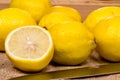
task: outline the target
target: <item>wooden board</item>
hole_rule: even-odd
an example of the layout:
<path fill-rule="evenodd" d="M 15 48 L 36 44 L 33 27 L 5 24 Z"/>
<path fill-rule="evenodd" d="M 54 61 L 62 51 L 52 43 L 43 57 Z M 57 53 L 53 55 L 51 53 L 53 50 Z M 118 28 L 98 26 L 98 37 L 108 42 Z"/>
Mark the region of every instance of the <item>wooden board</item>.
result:
<path fill-rule="evenodd" d="M 72 7 L 76 9 L 80 12 L 83 17 L 84 20 L 86 17 L 91 11 L 103 6 L 111 6 L 109 5 L 116 6 L 120 6 L 120 0 L 51 0 L 54 5 L 63 5 Z M 94 51 L 88 59 L 83 63 L 79 65 L 75 66 L 63 66 L 50 63 L 49 66 L 48 66 L 40 72 L 44 71 L 43 72 L 51 71 L 60 70 L 69 69 L 76 68 L 80 67 L 80 68 L 89 66 L 94 67 L 99 66 L 97 65 L 109 64 L 110 62 L 105 61 Z M 0 80 L 6 80 L 11 78 L 25 75 L 31 74 L 33 73 L 25 73 L 20 71 L 13 67 L 13 66 L 9 60 L 8 59 L 5 53 L 6 52 L 0 52 Z M 98 77 L 86 78 L 82 78 L 78 80 L 120 80 L 120 74 L 113 74 L 115 75 L 110 75 Z M 8 7 L 9 7 L 10 0 L 0 0 L 0 9 L 2 9 Z M 66 79 L 69 80 L 71 79 Z M 62 80 L 64 80 L 63 78 Z"/>
<path fill-rule="evenodd" d="M 69 6 L 74 8 L 78 10 L 81 14 L 83 18 L 83 21 L 89 13 L 94 10 L 101 7 L 106 6 L 120 6 L 120 0 L 51 0 L 52 4 L 55 5 L 60 5 Z M 0 9 L 2 9 L 8 7 L 9 7 L 10 0 L 0 0 Z"/>

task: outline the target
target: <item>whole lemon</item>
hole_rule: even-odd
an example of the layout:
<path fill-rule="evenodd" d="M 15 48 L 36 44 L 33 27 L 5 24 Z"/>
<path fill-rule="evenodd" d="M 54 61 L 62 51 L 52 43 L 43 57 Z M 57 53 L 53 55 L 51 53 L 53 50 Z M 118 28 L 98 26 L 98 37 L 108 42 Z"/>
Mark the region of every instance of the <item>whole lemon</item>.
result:
<path fill-rule="evenodd" d="M 68 21 L 70 22 L 66 22 L 60 23 L 55 25 L 51 28 L 49 30 L 53 39 L 55 50 L 54 56 L 53 57 L 53 61 L 59 64 L 66 65 L 76 65 L 81 63 L 87 59 L 91 52 L 95 47 L 94 41 L 94 37 L 85 27 L 82 23 L 74 21 Z"/>
<path fill-rule="evenodd" d="M 79 11 L 78 13 L 78 10 L 71 7 L 65 6 L 54 6 L 50 8 L 49 9 L 47 13 L 58 12 L 59 12 L 63 13 L 72 18 L 79 21 L 82 21 L 82 17 L 80 13 Z"/>
<path fill-rule="evenodd" d="M 50 7 L 52 6 L 51 2 L 48 0 L 11 0 L 10 7 L 13 7 L 22 9 L 28 11 L 30 14 L 31 12 L 31 14 L 36 21 L 38 22 L 41 18 L 46 12 L 49 8 Z"/>
<path fill-rule="evenodd" d="M 36 22 L 35 21 L 29 13 L 20 9 L 14 8 L 7 8 L 0 11 L 0 50 L 3 50 L 4 52 L 4 42 L 6 38 L 6 37 L 9 33 L 11 31 L 16 28 L 21 27 L 19 26 L 32 25 L 36 25 Z"/>
<path fill-rule="evenodd" d="M 93 31 L 94 28 L 97 23 L 102 20 L 110 16 L 113 16 L 120 15 L 120 7 L 114 6 L 108 6 L 106 7 L 102 7 L 95 10 L 90 13 L 85 20 L 84 23 L 89 30 L 92 31 Z"/>
<path fill-rule="evenodd" d="M 39 21 L 39 26 L 43 27 L 47 27 L 45 28 L 50 29 L 53 25 L 63 22 L 70 21 L 74 21 L 76 20 L 63 13 L 57 12 L 53 12 L 48 14 L 47 14 L 41 18 L 40 23 Z"/>
<path fill-rule="evenodd" d="M 94 33 L 97 46 L 96 49 L 99 54 L 104 58 L 111 61 L 120 61 L 120 16 L 113 16 L 115 17 L 110 17 L 105 19 L 101 21 L 95 26 Z"/>

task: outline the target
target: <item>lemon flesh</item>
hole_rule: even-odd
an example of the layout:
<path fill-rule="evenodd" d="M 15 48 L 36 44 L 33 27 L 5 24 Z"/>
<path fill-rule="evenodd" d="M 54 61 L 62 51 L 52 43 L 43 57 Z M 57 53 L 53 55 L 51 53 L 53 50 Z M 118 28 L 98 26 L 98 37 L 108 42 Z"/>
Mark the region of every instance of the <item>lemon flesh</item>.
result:
<path fill-rule="evenodd" d="M 77 65 L 85 61 L 88 57 L 94 48 L 95 48 L 94 37 L 85 27 L 82 23 L 74 21 L 70 21 L 72 22 L 66 22 L 60 23 L 55 25 L 51 28 L 49 30 L 53 39 L 55 50 L 54 56 L 53 57 L 53 61 L 59 64 L 64 65 Z"/>
<path fill-rule="evenodd" d="M 26 71 L 38 71 L 42 69 L 48 65 L 52 58 L 53 54 L 53 45 L 51 37 L 49 33 L 44 29 L 37 26 L 23 26 L 25 27 L 18 28 L 12 31 L 8 36 L 5 43 L 6 54 L 7 54 L 11 61 L 14 65 L 16 67 L 21 70 Z"/>
<path fill-rule="evenodd" d="M 47 13 L 58 12 L 63 13 L 72 18 L 78 21 L 82 21 L 82 18 L 80 12 L 79 12 L 75 9 L 71 7 L 63 6 L 53 6 L 50 8 L 49 9 Z"/>
<path fill-rule="evenodd" d="M 112 6 L 108 6 L 106 7 L 102 7 L 95 10 L 90 13 L 85 20 L 84 23 L 89 30 L 92 31 L 93 31 L 94 28 L 97 23 L 102 20 L 110 16 L 115 16 L 120 15 L 120 7 Z"/>
<path fill-rule="evenodd" d="M 120 16 L 113 16 L 115 17 L 110 17 L 99 22 L 96 26 L 94 30 L 94 33 L 96 41 L 97 46 L 96 48 L 99 54 L 104 58 L 110 61 L 120 61 Z"/>
<path fill-rule="evenodd" d="M 25 11 L 15 8 L 5 8 L 7 9 L 2 9 L 0 12 L 0 50 L 2 51 L 6 50 L 4 48 L 4 44 L 6 37 L 9 33 L 11 31 L 14 29 L 15 29 L 21 26 L 32 25 L 36 25 L 36 22 L 35 21 L 30 14 Z"/>

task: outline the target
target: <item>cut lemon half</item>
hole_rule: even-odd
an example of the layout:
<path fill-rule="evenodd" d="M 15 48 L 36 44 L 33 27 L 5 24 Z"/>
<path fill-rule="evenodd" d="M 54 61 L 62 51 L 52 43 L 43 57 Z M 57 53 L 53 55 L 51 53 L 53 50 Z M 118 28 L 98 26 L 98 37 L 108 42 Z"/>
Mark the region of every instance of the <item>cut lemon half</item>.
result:
<path fill-rule="evenodd" d="M 5 43 L 5 47 L 6 53 L 9 58 L 16 68 L 17 68 L 23 71 L 32 72 L 39 71 L 47 66 L 51 60 L 52 59 L 54 50 L 53 45 L 52 39 L 50 33 L 46 30 L 45 29 L 38 26 L 25 26 L 18 28 L 9 33 L 9 34 L 6 39 Z"/>

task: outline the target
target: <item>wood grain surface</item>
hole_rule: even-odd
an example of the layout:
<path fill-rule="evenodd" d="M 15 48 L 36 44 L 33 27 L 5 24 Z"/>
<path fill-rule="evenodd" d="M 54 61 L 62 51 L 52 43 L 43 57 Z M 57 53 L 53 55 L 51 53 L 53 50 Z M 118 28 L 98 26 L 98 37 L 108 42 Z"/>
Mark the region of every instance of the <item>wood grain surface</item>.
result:
<path fill-rule="evenodd" d="M 74 8 L 78 10 L 81 14 L 83 18 L 83 21 L 89 13 L 94 10 L 101 7 L 106 6 L 120 6 L 120 0 L 51 0 L 52 4 L 56 5 L 60 5 L 69 6 Z M 55 64 L 50 63 L 49 66 L 48 66 L 40 72 L 54 71 L 59 70 L 69 69 L 76 68 L 80 67 L 80 68 L 89 66 L 94 67 L 105 64 L 109 64 L 110 62 L 104 60 L 94 51 L 88 59 L 83 63 L 79 65 L 75 66 L 63 66 Z M 6 80 L 11 78 L 25 75 L 31 74 L 33 73 L 28 73 L 22 72 L 19 70 L 18 70 L 15 68 L 14 67 L 8 59 L 5 53 L 6 52 L 0 52 L 0 80 Z M 102 76 L 98 77 L 84 78 L 76 79 L 79 80 L 120 80 L 120 74 L 116 74 L 112 75 Z M 0 0 L 0 9 L 1 9 L 9 7 L 10 0 Z M 65 79 L 68 80 L 72 80 L 70 79 Z M 62 80 L 64 80 L 63 78 Z"/>
<path fill-rule="evenodd" d="M 74 8 L 78 10 L 82 16 L 83 17 L 83 21 L 89 13 L 94 10 L 101 7 L 106 6 L 120 6 L 120 0 L 49 0 L 51 1 L 53 5 L 60 5 L 69 6 Z M 0 9 L 2 9 L 10 6 L 9 5 L 9 4 L 11 0 L 0 0 Z"/>

